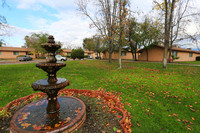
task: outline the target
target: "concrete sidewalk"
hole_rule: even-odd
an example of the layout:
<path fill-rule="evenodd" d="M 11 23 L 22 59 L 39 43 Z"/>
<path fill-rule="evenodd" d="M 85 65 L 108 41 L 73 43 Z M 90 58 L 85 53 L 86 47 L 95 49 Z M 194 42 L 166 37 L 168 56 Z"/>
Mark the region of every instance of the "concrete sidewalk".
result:
<path fill-rule="evenodd" d="M 17 60 L 0 60 L 0 65 L 11 64 L 22 64 L 35 63 L 44 62 L 47 60 L 43 59 L 34 59 L 36 60 L 28 61 L 21 61 L 21 62 Z"/>

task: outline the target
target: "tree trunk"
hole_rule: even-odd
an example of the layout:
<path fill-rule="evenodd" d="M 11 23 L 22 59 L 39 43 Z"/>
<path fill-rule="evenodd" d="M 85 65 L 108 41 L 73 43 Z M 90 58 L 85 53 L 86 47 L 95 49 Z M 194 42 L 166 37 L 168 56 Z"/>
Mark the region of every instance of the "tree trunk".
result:
<path fill-rule="evenodd" d="M 135 49 L 135 61 L 137 61 L 137 51 Z"/>
<path fill-rule="evenodd" d="M 98 57 L 101 59 L 101 56 L 100 52 L 97 52 Z"/>
<path fill-rule="evenodd" d="M 167 67 L 167 58 L 168 50 L 169 46 L 165 45 L 164 49 L 163 62 L 163 68 L 166 69 Z"/>
<path fill-rule="evenodd" d="M 120 43 L 119 48 L 118 57 L 119 63 L 118 64 L 118 68 L 121 69 L 121 51 L 122 47 Z"/>
<path fill-rule="evenodd" d="M 138 44 L 136 42 L 135 47 L 135 52 L 134 50 L 135 54 L 135 61 L 137 61 L 137 54 Z"/>
<path fill-rule="evenodd" d="M 146 49 L 146 59 L 148 62 L 148 48 L 144 48 Z"/>
<path fill-rule="evenodd" d="M 172 50 L 172 44 L 170 42 L 169 51 L 169 55 L 168 60 L 169 58 L 169 64 L 171 62 Z"/>
<path fill-rule="evenodd" d="M 111 63 L 113 50 L 112 41 L 113 40 L 109 39 L 109 50 L 108 48 L 109 54 L 109 63 Z M 111 35 L 110 34 L 110 36 L 111 36 Z"/>
<path fill-rule="evenodd" d="M 165 30 L 164 37 L 165 35 L 164 42 L 164 46 L 163 61 L 163 68 L 166 69 L 167 67 L 167 56 L 169 44 L 169 35 L 170 31 L 168 31 L 169 27 L 168 29 L 169 24 L 168 26 L 169 22 L 168 17 L 169 13 L 168 15 L 169 11 L 168 10 L 168 4 L 169 4 L 167 0 L 165 0 Z"/>
<path fill-rule="evenodd" d="M 134 62 L 135 59 L 134 52 L 131 52 L 133 60 Z"/>
<path fill-rule="evenodd" d="M 173 0 L 172 1 L 171 5 L 169 2 L 170 1 L 165 0 L 165 35 L 164 48 L 163 63 L 163 68 L 166 69 L 167 67 L 167 58 L 169 46 L 170 34 L 172 21 L 173 19 L 173 15 L 175 3 L 177 1 Z M 169 15 L 171 16 L 168 16 Z"/>
<path fill-rule="evenodd" d="M 109 51 L 109 63 L 111 63 L 112 54 L 113 53 Z"/>

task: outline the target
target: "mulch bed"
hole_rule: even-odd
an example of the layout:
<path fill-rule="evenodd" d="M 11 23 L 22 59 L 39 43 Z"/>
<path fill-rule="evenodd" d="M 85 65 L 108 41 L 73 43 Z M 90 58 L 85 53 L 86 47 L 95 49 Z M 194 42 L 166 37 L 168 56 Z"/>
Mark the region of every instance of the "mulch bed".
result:
<path fill-rule="evenodd" d="M 109 92 L 105 92 L 105 91 L 101 89 L 94 91 L 96 90 L 86 90 L 68 89 L 64 89 L 59 92 L 60 97 L 61 96 L 65 95 L 66 96 L 72 96 L 76 97 L 80 99 L 85 102 L 86 108 L 86 120 L 82 126 L 82 127 L 75 132 L 80 133 L 92 133 L 96 132 L 105 133 L 107 132 L 112 133 L 116 132 L 120 133 L 122 132 L 127 133 L 131 133 L 131 128 L 132 124 L 131 123 L 130 114 L 125 110 L 123 105 L 120 101 L 120 97 L 117 95 L 113 93 Z M 9 132 L 9 124 L 12 117 L 19 109 L 28 104 L 37 100 L 42 99 L 47 96 L 45 95 L 47 94 L 40 92 L 42 93 L 37 93 L 21 98 L 18 99 L 11 102 L 6 106 L 2 108 L 0 108 L 0 132 L 5 133 Z"/>

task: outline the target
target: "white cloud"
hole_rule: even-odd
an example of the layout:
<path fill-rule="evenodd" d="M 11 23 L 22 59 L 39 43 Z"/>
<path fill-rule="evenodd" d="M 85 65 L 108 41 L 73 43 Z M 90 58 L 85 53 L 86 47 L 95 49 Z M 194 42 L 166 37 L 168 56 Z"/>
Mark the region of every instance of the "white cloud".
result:
<path fill-rule="evenodd" d="M 42 8 L 41 5 L 34 3 L 37 1 L 35 0 L 17 0 L 18 3 L 17 8 L 22 9 L 31 9 L 29 8 L 36 10 L 38 10 Z"/>
<path fill-rule="evenodd" d="M 153 1 L 154 0 L 133 0 L 135 1 L 131 1 L 131 6 L 133 11 L 143 11 L 144 13 L 148 13 L 152 8 L 153 3 L 152 5 Z"/>
<path fill-rule="evenodd" d="M 194 22 L 190 22 L 186 29 L 186 30 L 188 34 L 193 35 L 193 34 L 198 32 L 197 28 L 198 24 Z"/>
<path fill-rule="evenodd" d="M 43 8 L 42 5 L 44 6 L 48 6 L 55 9 L 60 10 L 60 9 L 62 10 L 67 8 L 74 7 L 75 5 L 75 1 L 77 0 L 58 0 L 54 1 L 50 0 L 13 0 L 16 1 L 18 3 L 17 7 L 21 9 L 28 9 L 35 10 L 39 10 Z"/>
<path fill-rule="evenodd" d="M 25 41 L 24 42 L 24 38 L 26 35 L 30 35 L 30 33 L 38 33 L 42 31 L 36 30 L 32 30 L 23 28 L 10 25 L 9 26 L 7 29 L 7 36 L 4 36 L 3 38 L 7 44 L 5 45 L 7 46 L 20 47 L 24 45 Z"/>
<path fill-rule="evenodd" d="M 82 42 L 83 38 L 93 36 L 91 35 L 95 34 L 95 30 L 93 29 L 89 29 L 89 25 L 91 22 L 85 19 L 82 19 L 82 16 L 78 16 L 76 10 L 75 0 L 66 1 L 64 0 L 48 1 L 50 0 L 12 0 L 18 3 L 16 5 L 19 10 L 24 10 L 26 11 L 33 10 L 33 13 L 35 10 L 39 10 L 42 12 L 52 12 L 50 11 L 45 11 L 48 9 L 45 7 L 50 7 L 57 11 L 59 13 L 55 14 L 51 14 L 51 16 L 56 17 L 57 21 L 50 19 L 48 19 L 48 16 L 44 18 L 31 15 L 26 18 L 28 22 L 28 23 L 32 25 L 33 26 L 27 29 L 14 26 L 11 27 L 15 27 L 10 31 L 10 35 L 8 41 L 9 42 L 13 43 L 17 43 L 17 42 L 12 41 L 14 40 L 18 41 L 18 44 L 20 47 L 20 43 L 24 44 L 24 39 L 25 35 L 30 35 L 31 32 L 46 32 L 50 34 L 54 35 L 56 41 L 60 41 L 62 42 L 69 43 L 74 46 L 82 46 Z M 37 30 L 31 30 L 33 29 L 39 29 Z M 18 37 L 17 39 L 15 38 Z"/>
<path fill-rule="evenodd" d="M 42 32 L 46 32 L 53 35 L 56 41 L 67 42 L 74 46 L 71 47 L 81 47 L 82 45 L 82 41 L 85 37 L 89 37 L 93 35 L 94 33 L 94 29 L 89 29 L 89 22 L 85 20 L 82 20 L 81 17 L 79 17 L 73 16 L 75 17 L 70 17 L 70 19 L 69 20 L 65 18 L 61 19 L 58 21 L 47 24 L 47 20 L 43 19 L 40 19 L 34 24 L 37 25 L 39 30 L 34 30 L 22 28 L 14 26 L 9 26 L 11 27 L 9 30 L 9 43 L 12 36 L 13 40 L 14 38 L 18 38 L 17 40 L 21 39 L 20 43 L 23 42 L 20 46 L 24 44 L 24 37 L 27 35 L 29 35 L 34 32 L 37 33 Z M 34 19 L 33 17 L 32 19 Z M 11 43 L 10 45 L 12 45 Z"/>
<path fill-rule="evenodd" d="M 74 3 L 78 0 L 58 0 L 54 1 L 48 0 L 12 0 L 17 2 L 17 8 L 25 10 L 40 10 L 43 12 L 49 12 L 46 7 L 50 7 L 57 11 L 59 13 L 55 14 L 51 14 L 52 16 L 57 18 L 59 20 L 55 21 L 51 20 L 50 19 L 32 16 L 30 16 L 27 18 L 30 24 L 31 23 L 35 29 L 39 29 L 40 30 L 35 30 L 27 29 L 22 28 L 14 26 L 12 26 L 16 29 L 11 31 L 13 39 L 14 41 L 17 37 L 17 39 L 20 43 L 24 43 L 24 36 L 29 34 L 31 32 L 46 32 L 50 34 L 54 35 L 56 41 L 60 41 L 62 42 L 69 43 L 74 46 L 82 46 L 82 42 L 83 38 L 88 37 L 89 37 L 95 34 L 95 29 L 89 29 L 89 24 L 92 22 L 87 19 L 83 19 L 83 16 L 78 15 L 76 11 L 77 7 Z M 133 0 L 135 1 L 131 1 L 132 10 L 136 11 L 140 10 L 145 12 L 145 14 L 149 12 L 152 8 L 152 0 L 139 0 L 141 1 Z M 195 27 L 193 26 L 195 25 L 190 25 L 188 29 L 188 32 L 193 32 Z M 24 44 L 18 44 L 20 45 L 18 46 L 22 45 Z M 21 40 L 20 42 L 19 40 L 20 38 Z"/>
<path fill-rule="evenodd" d="M 32 24 L 33 27 L 41 28 L 47 25 L 48 21 L 47 19 L 35 17 L 36 16 L 30 16 L 26 19 L 28 20 L 30 24 Z"/>
<path fill-rule="evenodd" d="M 59 14 L 62 16 L 60 20 L 56 22 L 54 22 L 49 25 L 48 26 L 46 30 L 49 34 L 54 34 L 56 39 L 63 42 L 71 42 L 71 44 L 78 46 L 82 46 L 82 42 L 83 38 L 93 36 L 91 35 L 95 33 L 94 30 L 95 29 L 89 29 L 89 23 L 91 23 L 87 20 L 83 20 L 80 16 L 78 18 L 76 15 L 72 15 L 75 13 L 71 13 L 63 15 Z"/>

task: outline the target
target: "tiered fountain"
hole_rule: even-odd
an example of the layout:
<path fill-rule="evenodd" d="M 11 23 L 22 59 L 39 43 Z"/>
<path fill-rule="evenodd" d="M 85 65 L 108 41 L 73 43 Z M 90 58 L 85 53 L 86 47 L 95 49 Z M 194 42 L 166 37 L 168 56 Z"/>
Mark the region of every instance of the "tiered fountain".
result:
<path fill-rule="evenodd" d="M 56 44 L 53 36 L 49 36 L 48 43 L 42 44 L 42 46 L 48 53 L 47 62 L 41 63 L 35 65 L 43 70 L 48 73 L 48 78 L 39 80 L 32 84 L 32 88 L 36 91 L 38 90 L 43 92 L 47 94 L 47 99 L 39 100 L 31 104 L 27 105 L 18 111 L 13 117 L 10 124 L 10 133 L 31 133 L 35 132 L 39 133 L 50 132 L 56 133 L 57 132 L 65 132 L 63 133 L 73 132 L 81 126 L 85 120 L 86 116 L 85 108 L 85 104 L 79 99 L 72 97 L 63 96 L 57 97 L 58 91 L 69 85 L 69 81 L 63 78 L 57 78 L 56 75 L 57 71 L 63 67 L 67 65 L 62 62 L 57 62 L 55 57 L 55 53 L 60 47 L 60 45 Z"/>

